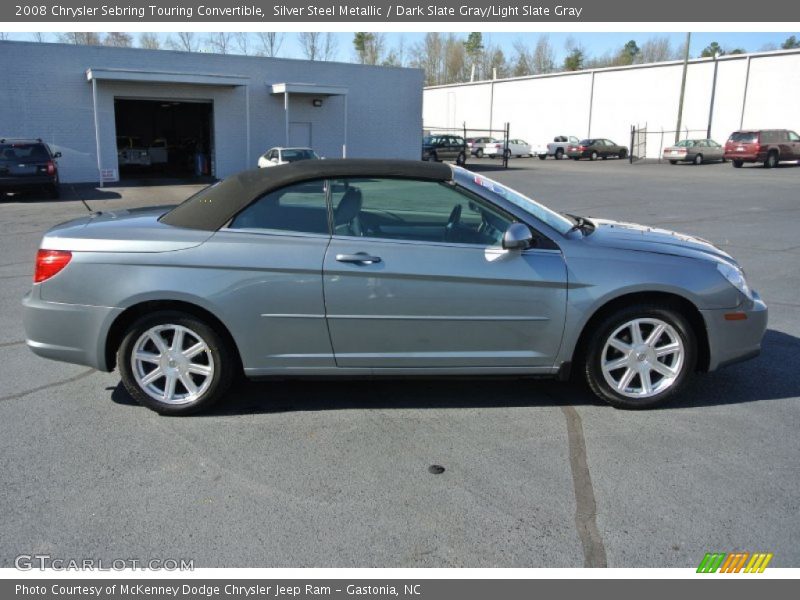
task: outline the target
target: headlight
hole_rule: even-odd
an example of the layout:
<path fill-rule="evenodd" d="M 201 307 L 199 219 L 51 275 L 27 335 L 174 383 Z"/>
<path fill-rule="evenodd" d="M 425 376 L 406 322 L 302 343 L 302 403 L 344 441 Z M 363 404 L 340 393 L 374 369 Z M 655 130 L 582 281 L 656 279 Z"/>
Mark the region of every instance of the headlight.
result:
<path fill-rule="evenodd" d="M 751 300 L 753 299 L 752 293 L 747 283 L 743 272 L 741 268 L 732 265 L 728 263 L 717 263 L 717 269 L 730 284 Z"/>

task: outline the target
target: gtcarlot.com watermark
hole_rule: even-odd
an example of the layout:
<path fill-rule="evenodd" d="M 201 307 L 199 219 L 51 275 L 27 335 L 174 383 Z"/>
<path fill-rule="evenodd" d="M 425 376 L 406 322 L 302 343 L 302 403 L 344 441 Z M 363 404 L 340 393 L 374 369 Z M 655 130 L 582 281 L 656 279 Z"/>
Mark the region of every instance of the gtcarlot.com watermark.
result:
<path fill-rule="evenodd" d="M 127 570 L 178 571 L 194 571 L 194 559 L 148 559 L 126 558 L 107 559 L 95 558 L 60 558 L 45 554 L 21 554 L 16 557 L 14 563 L 16 569 L 23 571 L 39 570 L 66 571 L 123 571 Z"/>

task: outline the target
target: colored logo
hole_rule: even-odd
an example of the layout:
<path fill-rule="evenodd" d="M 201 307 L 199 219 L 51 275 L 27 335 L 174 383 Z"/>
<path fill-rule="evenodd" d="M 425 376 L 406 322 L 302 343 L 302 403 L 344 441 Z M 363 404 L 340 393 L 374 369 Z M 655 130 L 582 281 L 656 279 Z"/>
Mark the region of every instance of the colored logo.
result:
<path fill-rule="evenodd" d="M 742 552 L 738 553 L 706 553 L 697 569 L 696 573 L 737 573 L 741 572 L 748 573 L 763 573 L 766 568 L 773 557 L 773 553 L 753 553 Z"/>

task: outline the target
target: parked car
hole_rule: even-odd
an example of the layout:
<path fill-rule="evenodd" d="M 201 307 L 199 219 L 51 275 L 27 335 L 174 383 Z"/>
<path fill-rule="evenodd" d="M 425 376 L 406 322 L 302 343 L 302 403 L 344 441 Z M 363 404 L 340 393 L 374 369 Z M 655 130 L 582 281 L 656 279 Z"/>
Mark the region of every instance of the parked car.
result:
<path fill-rule="evenodd" d="M 563 159 L 567 152 L 567 149 L 570 144 L 575 145 L 579 143 L 579 138 L 575 136 L 569 136 L 562 135 L 554 137 L 553 142 L 547 144 L 547 151 L 544 155 L 540 153 L 538 155 L 541 160 L 545 160 L 549 156 L 553 156 L 558 160 Z"/>
<path fill-rule="evenodd" d="M 794 131 L 783 129 L 772 129 L 768 130 L 746 130 L 733 132 L 725 145 L 724 158 L 732 161 L 733 167 L 740 168 L 745 162 L 752 163 L 763 163 L 764 168 L 772 168 L 776 166 L 782 161 L 791 161 L 800 160 L 800 136 Z"/>
<path fill-rule="evenodd" d="M 588 158 L 593 161 L 599 158 L 606 159 L 613 156 L 622 159 L 626 158 L 628 154 L 627 148 L 614 143 L 610 140 L 602 138 L 591 138 L 582 140 L 576 144 L 569 144 L 567 148 L 567 155 L 574 160 L 579 160 L 582 158 Z"/>
<path fill-rule="evenodd" d="M 702 162 L 720 161 L 725 162 L 724 149 L 720 144 L 710 139 L 689 139 L 679 141 L 675 145 L 664 148 L 662 157 L 674 165 L 680 162 L 689 162 L 699 166 Z"/>
<path fill-rule="evenodd" d="M 312 148 L 302 147 L 295 147 L 289 148 L 279 147 L 275 147 L 264 153 L 258 160 L 257 166 L 260 168 L 265 168 L 306 160 L 319 160 L 320 158 Z"/>
<path fill-rule="evenodd" d="M 23 321 L 28 347 L 38 355 L 108 371 L 118 368 L 126 389 L 139 402 L 163 414 L 189 414 L 220 400 L 238 373 L 252 378 L 306 376 L 522 375 L 567 378 L 571 371 L 583 375 L 596 395 L 617 407 L 642 408 L 656 405 L 677 394 L 696 370 L 707 371 L 757 355 L 767 323 L 767 309 L 732 256 L 708 242 L 688 235 L 626 223 L 561 214 L 496 181 L 455 166 L 417 161 L 341 159 L 297 162 L 280 168 L 246 171 L 208 187 L 176 207 L 155 207 L 98 213 L 59 225 L 45 234 L 36 258 L 34 284 L 23 300 Z"/>
<path fill-rule="evenodd" d="M 470 155 L 480 158 L 484 157 L 484 150 L 487 145 L 497 143 L 496 139 L 492 137 L 478 137 L 476 138 L 467 138 L 466 142 Z"/>
<path fill-rule="evenodd" d="M 504 153 L 510 158 L 513 157 L 532 156 L 530 144 L 520 139 L 513 139 L 508 141 L 508 148 L 506 149 L 503 141 L 497 141 L 493 144 L 488 144 L 485 149 L 486 154 L 493 158 L 502 157 Z"/>
<path fill-rule="evenodd" d="M 120 168 L 133 166 L 140 167 L 148 167 L 152 165 L 150 154 L 148 149 L 138 137 L 124 136 L 117 136 L 117 146 L 118 164 Z"/>
<path fill-rule="evenodd" d="M 60 194 L 57 158 L 62 157 L 60 152 L 53 153 L 48 145 L 41 140 L 1 138 L 0 143 L 0 196 L 8 192 L 27 191 L 33 189 L 42 189 L 52 198 L 58 198 Z"/>
<path fill-rule="evenodd" d="M 457 164 L 463 166 L 466 162 L 467 153 L 468 149 L 464 138 L 460 136 L 442 134 L 438 136 L 437 134 L 423 137 L 422 152 L 422 161 L 436 161 L 453 160 Z"/>
<path fill-rule="evenodd" d="M 148 152 L 150 159 L 152 165 L 163 164 L 167 164 L 169 161 L 169 149 L 167 141 L 164 137 L 153 140 L 153 141 L 148 148 Z"/>

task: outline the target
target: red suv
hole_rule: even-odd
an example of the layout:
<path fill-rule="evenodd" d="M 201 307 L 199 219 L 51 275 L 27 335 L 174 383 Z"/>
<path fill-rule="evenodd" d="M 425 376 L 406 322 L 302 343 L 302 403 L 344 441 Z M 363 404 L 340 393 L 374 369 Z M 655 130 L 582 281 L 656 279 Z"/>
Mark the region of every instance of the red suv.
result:
<path fill-rule="evenodd" d="M 766 168 L 773 168 L 781 161 L 787 161 L 800 160 L 800 136 L 793 131 L 782 129 L 771 129 L 767 130 L 746 130 L 733 132 L 725 145 L 724 158 L 732 161 L 733 167 L 740 168 L 744 162 L 754 163 L 759 162 Z"/>

